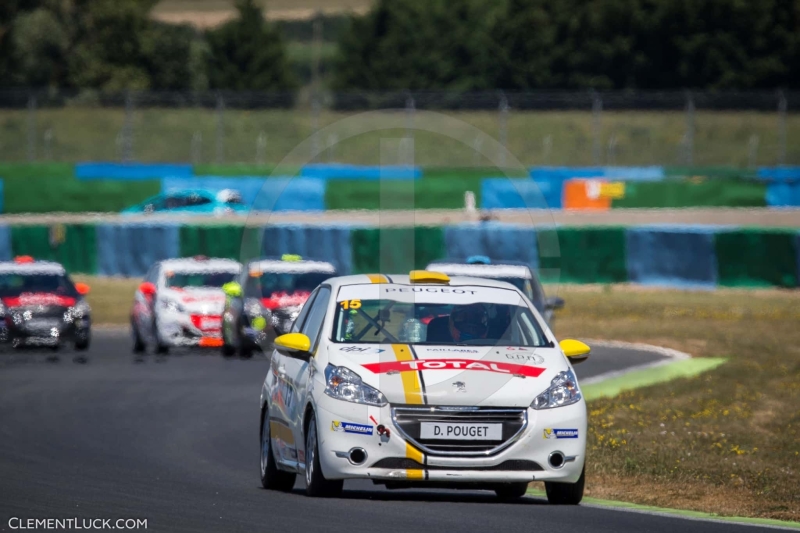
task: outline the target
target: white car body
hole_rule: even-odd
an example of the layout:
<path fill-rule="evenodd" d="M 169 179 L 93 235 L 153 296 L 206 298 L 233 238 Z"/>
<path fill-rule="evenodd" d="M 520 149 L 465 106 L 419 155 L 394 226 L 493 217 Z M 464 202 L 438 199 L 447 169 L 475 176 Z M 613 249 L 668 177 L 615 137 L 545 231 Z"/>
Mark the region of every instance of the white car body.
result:
<path fill-rule="evenodd" d="M 240 263 L 227 259 L 208 259 L 182 258 L 162 261 L 154 266 L 147 278 L 157 288 L 152 298 L 137 291 L 134 304 L 133 317 L 140 336 L 144 339 L 150 339 L 158 345 L 166 347 L 193 346 L 217 346 L 221 343 L 222 317 L 225 301 L 225 295 L 221 288 L 201 287 L 170 287 L 167 280 L 170 276 L 178 274 L 225 273 L 235 276 L 240 273 L 242 267 Z"/>
<path fill-rule="evenodd" d="M 326 480 L 368 479 L 391 486 L 423 485 L 456 488 L 476 484 L 485 488 L 502 484 L 541 481 L 577 483 L 583 472 L 587 434 L 587 411 L 583 397 L 571 405 L 537 410 L 530 406 L 558 374 L 573 368 L 536 308 L 519 290 L 507 283 L 475 278 L 451 278 L 449 283 L 413 283 L 408 276 L 357 275 L 330 279 L 315 291 L 291 330 L 311 337 L 310 356 L 305 360 L 285 351 L 272 351 L 271 365 L 261 391 L 262 422 L 268 412 L 270 447 L 279 471 L 302 473 L 306 468 L 306 433 L 311 416 L 317 423 L 319 464 Z M 392 344 L 351 344 L 334 342 L 334 319 L 341 300 L 395 298 L 399 292 L 419 303 L 428 297 L 433 304 L 442 292 L 464 304 L 473 303 L 485 290 L 513 305 L 527 307 L 538 322 L 549 347 L 479 346 Z M 327 365 L 347 368 L 360 376 L 364 383 L 383 393 L 389 404 L 381 407 L 345 401 L 325 394 Z M 464 445 L 438 445 L 435 429 L 465 433 Z M 315 333 L 312 318 L 326 286 L 330 291 L 320 329 Z M 356 465 L 351 456 L 353 449 L 362 449 L 365 459 Z M 497 436 L 500 429 L 503 442 L 488 444 L 479 439 Z M 564 463 L 552 467 L 553 454 L 560 455 Z"/>

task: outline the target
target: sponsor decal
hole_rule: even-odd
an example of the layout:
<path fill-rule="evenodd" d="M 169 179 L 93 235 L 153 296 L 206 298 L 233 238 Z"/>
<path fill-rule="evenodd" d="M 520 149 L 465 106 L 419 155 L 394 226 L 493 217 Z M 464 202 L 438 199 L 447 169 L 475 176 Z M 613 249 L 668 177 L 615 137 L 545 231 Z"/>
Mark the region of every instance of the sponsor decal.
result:
<path fill-rule="evenodd" d="M 337 432 L 353 433 L 372 436 L 373 432 L 373 426 L 339 421 L 333 420 L 331 426 L 331 430 Z"/>
<path fill-rule="evenodd" d="M 544 368 L 501 362 L 471 360 L 467 359 L 432 359 L 430 360 L 410 360 L 364 364 L 365 368 L 376 374 L 395 372 L 410 372 L 430 370 L 461 370 L 480 371 L 532 377 L 537 377 L 544 372 Z"/>
<path fill-rule="evenodd" d="M 221 315 L 191 315 L 190 318 L 193 325 L 202 331 L 209 332 L 220 331 L 222 326 L 222 319 Z"/>
<path fill-rule="evenodd" d="M 478 291 L 445 287 L 383 287 L 384 292 L 398 292 L 405 293 L 416 292 L 439 293 L 462 294 L 471 294 L 473 295 Z"/>
<path fill-rule="evenodd" d="M 460 381 L 457 381 L 452 383 L 453 387 L 454 387 L 456 392 L 462 392 L 466 393 L 467 392 L 465 383 Z"/>
<path fill-rule="evenodd" d="M 284 291 L 272 293 L 269 298 L 262 298 L 261 301 L 262 305 L 268 309 L 273 310 L 286 307 L 293 307 L 302 305 L 306 302 L 310 295 L 310 291 L 297 291 L 290 293 Z"/>
<path fill-rule="evenodd" d="M 574 438 L 578 438 L 578 429 L 555 429 L 547 428 L 543 430 L 543 437 L 546 439 L 557 439 Z"/>
<path fill-rule="evenodd" d="M 23 293 L 16 297 L 2 298 L 3 303 L 8 307 L 30 306 L 39 305 L 52 305 L 68 307 L 75 305 L 76 299 L 71 297 L 66 297 L 51 293 Z"/>
<path fill-rule="evenodd" d="M 458 348 L 455 347 L 451 348 L 425 348 L 425 351 L 430 352 L 440 352 L 461 353 L 479 353 L 478 349 L 474 349 Z"/>
<path fill-rule="evenodd" d="M 544 364 L 544 358 L 540 356 L 533 354 L 505 354 L 505 358 L 512 360 L 528 362 L 535 364 Z"/>
<path fill-rule="evenodd" d="M 510 346 L 505 348 L 505 349 L 509 351 L 526 351 L 529 349 L 525 347 L 514 346 Z"/>
<path fill-rule="evenodd" d="M 356 346 L 346 346 L 339 348 L 339 351 L 346 352 L 363 353 L 368 352 L 377 353 L 381 353 L 385 351 L 384 349 L 368 347 Z"/>

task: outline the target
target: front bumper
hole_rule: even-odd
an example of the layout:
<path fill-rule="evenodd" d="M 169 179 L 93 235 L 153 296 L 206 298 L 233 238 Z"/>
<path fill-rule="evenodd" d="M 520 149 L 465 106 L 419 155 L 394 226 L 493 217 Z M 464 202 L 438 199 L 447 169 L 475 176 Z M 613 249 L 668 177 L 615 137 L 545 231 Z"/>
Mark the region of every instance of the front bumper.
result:
<path fill-rule="evenodd" d="M 156 318 L 160 344 L 171 347 L 221 347 L 223 343 L 221 328 L 205 329 L 200 329 L 193 323 L 191 316 L 179 313 L 163 313 Z"/>
<path fill-rule="evenodd" d="M 57 346 L 65 342 L 87 341 L 91 334 L 91 318 L 77 318 L 68 322 L 64 320 L 51 318 L 43 319 L 24 320 L 16 323 L 9 317 L 0 320 L 0 344 L 10 344 L 15 347 L 32 346 Z"/>
<path fill-rule="evenodd" d="M 577 482 L 584 467 L 586 441 L 586 407 L 583 401 L 570 406 L 539 411 L 527 408 L 528 423 L 513 443 L 493 455 L 468 457 L 425 454 L 401 437 L 401 431 L 392 423 L 391 406 L 380 408 L 363 406 L 337 400 L 324 396 L 316 409 L 320 440 L 320 462 L 323 473 L 327 479 L 371 479 L 379 483 L 406 485 L 430 484 L 439 486 L 465 484 L 489 486 L 500 483 L 538 481 Z M 353 464 L 348 458 L 351 448 L 363 448 L 368 458 L 360 465 Z M 372 427 L 371 435 L 363 429 L 359 433 L 343 431 L 343 422 Z M 558 451 L 568 460 L 561 467 L 555 468 L 549 464 L 549 456 Z M 553 429 L 577 429 L 577 436 L 557 438 L 563 433 L 544 432 Z M 388 437 L 379 435 L 376 427 L 382 424 L 391 431 Z"/>

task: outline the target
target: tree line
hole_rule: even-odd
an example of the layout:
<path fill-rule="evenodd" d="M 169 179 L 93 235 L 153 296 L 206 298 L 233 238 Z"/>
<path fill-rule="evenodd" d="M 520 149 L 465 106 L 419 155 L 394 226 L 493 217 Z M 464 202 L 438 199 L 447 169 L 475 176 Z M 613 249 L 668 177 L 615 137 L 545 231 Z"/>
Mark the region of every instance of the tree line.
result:
<path fill-rule="evenodd" d="M 648 90 L 695 89 L 763 89 L 800 88 L 800 0 L 378 0 L 366 15 L 335 21 L 336 35 L 325 35 L 336 40 L 338 50 L 326 84 L 333 90 L 429 90 L 644 89 Z M 255 0 L 237 0 L 238 18 L 204 33 L 189 26 L 160 23 L 148 17 L 157 0 L 1 0 L 0 5 L 0 86 L 90 88 L 104 91 L 214 89 L 292 91 L 299 85 L 287 58 L 286 41 L 281 28 L 265 21 Z M 293 35 L 310 35 L 307 24 L 287 26 Z"/>

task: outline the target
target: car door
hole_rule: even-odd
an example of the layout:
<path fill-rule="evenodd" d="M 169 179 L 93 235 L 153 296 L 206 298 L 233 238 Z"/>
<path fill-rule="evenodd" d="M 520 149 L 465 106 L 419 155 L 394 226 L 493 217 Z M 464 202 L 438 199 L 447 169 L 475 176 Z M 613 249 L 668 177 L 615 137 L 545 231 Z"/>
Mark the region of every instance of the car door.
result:
<path fill-rule="evenodd" d="M 298 446 L 295 441 L 295 433 L 293 429 L 292 417 L 295 410 L 296 395 L 292 389 L 293 385 L 289 375 L 297 370 L 296 359 L 287 356 L 277 350 L 273 350 L 267 384 L 270 392 L 270 432 L 273 448 L 276 452 L 279 461 L 290 464 L 296 464 L 298 460 L 297 453 Z M 310 297 L 298 316 L 292 328 L 292 333 L 300 332 L 316 299 L 317 290 Z M 303 449 L 302 442 L 299 447 Z"/>
<path fill-rule="evenodd" d="M 144 340 L 152 343 L 153 334 L 155 295 L 144 295 L 141 291 L 137 290 L 134 297 L 134 315 L 136 322 L 137 328 Z M 155 285 L 158 278 L 159 269 L 159 265 L 157 264 L 151 267 L 144 279 L 145 282 L 149 282 Z"/>
<path fill-rule="evenodd" d="M 294 396 L 292 400 L 291 418 L 292 428 L 297 446 L 298 461 L 304 464 L 304 452 L 305 446 L 302 422 L 306 404 L 305 400 L 309 386 L 310 373 L 309 368 L 312 363 L 298 359 L 292 359 L 286 363 L 286 377 L 291 391 Z M 323 285 L 318 288 L 313 302 L 299 332 L 309 337 L 311 343 L 309 352 L 315 355 L 321 343 L 323 326 L 327 312 L 331 294 L 330 286 Z"/>

